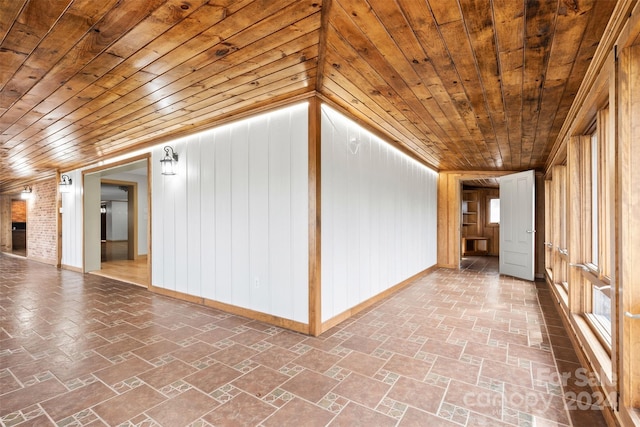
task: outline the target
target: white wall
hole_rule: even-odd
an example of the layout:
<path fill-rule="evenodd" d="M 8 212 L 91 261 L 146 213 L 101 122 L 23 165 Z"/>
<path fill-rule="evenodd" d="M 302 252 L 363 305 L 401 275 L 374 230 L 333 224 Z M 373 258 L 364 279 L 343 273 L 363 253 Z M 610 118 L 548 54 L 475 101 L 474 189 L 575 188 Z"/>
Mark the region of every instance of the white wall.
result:
<path fill-rule="evenodd" d="M 107 202 L 106 223 L 106 236 L 108 241 L 124 241 L 128 240 L 128 203 L 120 201 L 112 201 Z"/>
<path fill-rule="evenodd" d="M 223 126 L 169 143 L 179 155 L 178 172 L 172 176 L 161 176 L 159 162 L 165 153 L 160 145 L 153 150 L 152 167 L 152 284 L 156 286 L 247 308 L 304 323 L 308 322 L 308 109 L 306 103 Z"/>
<path fill-rule="evenodd" d="M 82 184 L 82 173 L 78 170 L 64 173 L 72 179 L 71 192 L 61 194 L 62 200 L 62 264 L 68 266 L 83 269 L 83 255 L 82 251 L 83 245 L 83 227 Z"/>
<path fill-rule="evenodd" d="M 437 173 L 408 157 L 334 110 L 322 105 L 322 195 L 321 234 L 322 246 L 322 320 L 326 321 L 437 263 Z"/>

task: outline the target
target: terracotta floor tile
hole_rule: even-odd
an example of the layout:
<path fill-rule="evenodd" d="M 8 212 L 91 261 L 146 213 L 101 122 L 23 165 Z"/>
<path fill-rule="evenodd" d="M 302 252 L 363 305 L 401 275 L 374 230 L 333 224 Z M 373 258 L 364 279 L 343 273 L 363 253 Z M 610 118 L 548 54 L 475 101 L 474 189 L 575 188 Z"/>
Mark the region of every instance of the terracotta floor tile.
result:
<path fill-rule="evenodd" d="M 232 427 L 255 426 L 259 425 L 261 421 L 270 416 L 277 408 L 245 393 L 240 393 L 228 401 L 207 414 L 202 418 L 212 425 L 222 427 Z"/>
<path fill-rule="evenodd" d="M 250 329 L 230 337 L 231 340 L 238 343 L 249 347 L 250 346 L 259 342 L 269 337 L 269 335 L 265 333 Z"/>
<path fill-rule="evenodd" d="M 575 376 L 581 365 L 569 344 L 555 302 L 545 283 L 522 281 L 497 274 L 497 259 L 486 257 L 465 258 L 462 270 L 437 269 L 315 338 L 221 311 L 155 294 L 144 289 L 97 276 L 82 274 L 0 255 L 0 308 L 4 314 L 0 337 L 0 425 L 51 425 L 50 411 L 59 423 L 89 426 L 126 425 L 242 425 L 285 426 L 367 425 L 493 427 L 535 425 L 542 427 L 604 426 L 601 410 L 567 410 L 560 386 L 561 373 L 569 372 L 565 392 L 588 392 Z M 578 403 L 567 398 L 567 407 Z"/>
<path fill-rule="evenodd" d="M 120 363 L 107 367 L 92 374 L 101 380 L 106 384 L 112 386 L 120 382 L 133 377 L 154 368 L 155 366 L 135 356 L 131 356 L 130 358 Z"/>
<path fill-rule="evenodd" d="M 307 339 L 307 336 L 301 334 L 288 331 L 282 331 L 277 334 L 269 337 L 265 339 L 265 341 L 283 348 L 288 349 Z"/>
<path fill-rule="evenodd" d="M 460 425 L 437 416 L 411 407 L 409 407 L 398 424 L 398 427 L 423 427 L 427 426 L 442 427 L 459 427 Z M 491 426 L 491 424 L 487 424 L 485 427 Z"/>
<path fill-rule="evenodd" d="M 242 373 L 221 363 L 216 363 L 184 378 L 185 381 L 191 384 L 207 394 L 232 381 L 243 374 Z"/>
<path fill-rule="evenodd" d="M 532 374 L 530 368 L 524 368 L 490 360 L 485 360 L 480 371 L 480 376 L 501 382 L 513 384 L 531 388 L 532 386 Z"/>
<path fill-rule="evenodd" d="M 338 381 L 321 374 L 305 369 L 294 377 L 282 384 L 280 388 L 314 403 L 319 402 L 321 398 L 338 384 Z"/>
<path fill-rule="evenodd" d="M 211 355 L 220 350 L 212 346 L 203 342 L 197 342 L 195 343 L 181 348 L 170 353 L 171 356 L 181 360 L 186 363 L 190 364 L 194 362 L 207 356 Z"/>
<path fill-rule="evenodd" d="M 0 417 L 21 409 L 25 408 L 42 401 L 62 395 L 69 390 L 55 378 L 52 378 L 5 394 L 0 397 L 2 403 L 0 406 Z"/>
<path fill-rule="evenodd" d="M 397 354 L 392 356 L 382 369 L 420 381 L 423 381 L 431 369 L 433 363 L 420 360 Z"/>
<path fill-rule="evenodd" d="M 278 370 L 299 356 L 298 354 L 279 346 L 274 346 L 250 358 L 255 362 L 273 369 Z"/>
<path fill-rule="evenodd" d="M 224 349 L 217 352 L 212 355 L 212 358 L 226 364 L 230 366 L 234 366 L 241 362 L 254 356 L 259 352 L 239 344 L 235 344 L 232 346 Z"/>
<path fill-rule="evenodd" d="M 407 378 L 401 377 L 393 386 L 386 397 L 399 402 L 404 402 L 419 409 L 436 414 L 445 393 L 444 388 Z"/>
<path fill-rule="evenodd" d="M 382 342 L 369 338 L 355 335 L 346 340 L 341 344 L 343 347 L 361 352 L 366 354 L 370 354 L 380 346 Z"/>
<path fill-rule="evenodd" d="M 188 376 L 197 371 L 197 369 L 178 360 L 174 360 L 166 364 L 150 370 L 138 375 L 138 378 L 153 387 L 159 389 L 173 382 Z"/>
<path fill-rule="evenodd" d="M 112 426 L 118 425 L 167 400 L 165 396 L 143 383 L 142 385 L 103 402 L 97 405 L 93 408 L 94 412 L 103 420 Z"/>
<path fill-rule="evenodd" d="M 231 337 L 235 335 L 235 333 L 227 329 L 221 327 L 217 327 L 213 329 L 202 333 L 200 333 L 195 335 L 194 337 L 199 340 L 209 344 L 213 345 L 227 338 Z"/>
<path fill-rule="evenodd" d="M 294 398 L 286 404 L 275 413 L 264 421 L 263 424 L 266 427 L 298 427 L 302 426 L 309 427 L 320 427 L 325 426 L 334 418 L 334 414 L 308 402 L 298 398 Z"/>
<path fill-rule="evenodd" d="M 503 405 L 503 394 L 497 391 L 461 382 L 460 381 L 452 380 L 447 390 L 444 400 L 448 404 L 464 408 L 470 411 L 475 412 L 490 418 L 502 419 Z"/>
<path fill-rule="evenodd" d="M 420 351 L 436 355 L 444 356 L 453 359 L 459 359 L 461 355 L 465 348 L 465 346 L 431 339 L 427 339 L 427 342 L 422 345 Z"/>
<path fill-rule="evenodd" d="M 293 361 L 296 365 L 302 366 L 320 373 L 324 373 L 325 372 L 341 359 L 341 357 L 316 349 L 312 349 L 300 356 Z"/>
<path fill-rule="evenodd" d="M 160 357 L 168 354 L 180 348 L 180 346 L 170 341 L 162 339 L 164 340 L 158 341 L 153 343 L 132 351 L 133 353 L 142 358 L 149 361 Z"/>
<path fill-rule="evenodd" d="M 128 352 L 144 346 L 144 343 L 129 337 L 127 337 L 119 341 L 110 344 L 96 348 L 95 351 L 97 353 L 108 359 L 126 352 Z"/>
<path fill-rule="evenodd" d="M 385 350 L 393 352 L 397 354 L 401 354 L 410 357 L 414 357 L 421 348 L 422 344 L 412 341 L 395 337 L 390 337 L 378 348 Z"/>
<path fill-rule="evenodd" d="M 396 426 L 397 420 L 379 412 L 375 411 L 354 403 L 350 402 L 334 419 L 329 425 L 331 427 L 345 427 L 364 426 L 387 427 Z"/>
<path fill-rule="evenodd" d="M 357 372 L 366 376 L 373 377 L 386 362 L 382 359 L 364 354 L 353 350 L 351 353 L 337 362 L 337 365 L 350 371 Z"/>
<path fill-rule="evenodd" d="M 86 358 L 76 362 L 53 367 L 51 371 L 60 381 L 65 382 L 74 379 L 84 377 L 92 372 L 113 365 L 107 359 L 97 354 L 93 354 Z"/>
<path fill-rule="evenodd" d="M 195 421 L 220 405 L 215 400 L 195 389 L 190 389 L 172 398 L 145 412 L 153 419 L 163 427 L 184 427 Z"/>
<path fill-rule="evenodd" d="M 252 395 L 258 397 L 264 397 L 274 389 L 289 379 L 288 376 L 265 366 L 260 366 L 255 369 L 247 373 L 241 377 L 233 381 L 232 385 L 243 390 Z"/>
<path fill-rule="evenodd" d="M 480 370 L 479 366 L 469 363 L 440 356 L 439 355 L 433 364 L 430 373 L 459 380 L 471 384 L 476 384 L 478 379 L 478 374 Z"/>
<path fill-rule="evenodd" d="M 334 388 L 332 392 L 342 396 L 352 401 L 356 402 L 369 408 L 375 409 L 380 401 L 391 387 L 390 385 L 361 375 L 356 373 L 352 373 L 344 379 Z"/>
<path fill-rule="evenodd" d="M 116 393 L 100 382 L 95 382 L 73 390 L 67 393 L 48 400 L 40 404 L 40 405 L 53 420 L 57 422 L 84 409 L 95 405 L 116 395 Z"/>

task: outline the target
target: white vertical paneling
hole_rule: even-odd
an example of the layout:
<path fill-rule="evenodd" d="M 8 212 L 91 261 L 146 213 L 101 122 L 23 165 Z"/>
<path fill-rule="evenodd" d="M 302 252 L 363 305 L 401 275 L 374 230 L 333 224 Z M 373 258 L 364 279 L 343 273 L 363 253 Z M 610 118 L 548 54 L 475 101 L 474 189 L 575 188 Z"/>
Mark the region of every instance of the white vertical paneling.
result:
<path fill-rule="evenodd" d="M 215 145 L 212 136 L 208 133 L 203 133 L 198 135 L 198 140 L 200 144 L 200 157 L 192 160 L 200 165 L 200 176 L 201 180 L 200 185 L 200 228 L 199 232 L 201 245 L 200 250 L 201 274 L 201 294 L 204 298 L 215 300 L 216 298 L 215 276 L 216 270 L 216 262 L 215 203 L 215 170 L 213 166 L 215 163 Z"/>
<path fill-rule="evenodd" d="M 309 188 L 308 141 L 306 136 L 308 131 L 307 113 L 304 109 L 304 120 L 294 111 L 290 112 L 290 128 L 289 138 L 291 149 L 290 167 L 291 171 L 291 221 L 290 225 L 291 231 L 291 284 L 293 311 L 293 320 L 304 323 L 308 323 L 308 304 L 300 304 L 300 302 L 307 302 L 309 297 L 309 289 L 308 285 L 309 275 L 309 235 L 308 226 Z"/>
<path fill-rule="evenodd" d="M 232 215 L 231 230 L 232 241 L 231 256 L 231 269 L 233 300 L 235 304 L 245 307 L 249 306 L 251 302 L 250 273 L 250 254 L 249 249 L 250 245 L 249 226 L 249 161 L 248 128 L 245 124 L 232 126 L 230 135 L 231 145 L 231 211 Z"/>
<path fill-rule="evenodd" d="M 231 128 L 227 126 L 215 133 L 215 162 L 214 166 L 215 176 L 215 250 L 216 268 L 215 272 L 216 284 L 216 299 L 227 302 L 232 301 L 231 253 L 232 246 L 231 241 L 231 144 Z"/>
<path fill-rule="evenodd" d="M 271 308 L 274 313 L 282 313 L 291 308 L 291 256 L 291 177 L 290 122 L 287 116 L 271 121 L 269 127 L 269 258 L 269 281 L 271 285 Z"/>
<path fill-rule="evenodd" d="M 322 106 L 322 320 L 325 321 L 436 264 L 436 174 L 398 151 L 330 108 Z M 361 141 L 357 153 L 349 150 L 348 146 L 352 138 L 357 138 Z"/>
<path fill-rule="evenodd" d="M 167 176 L 161 175 L 162 183 L 162 198 L 158 212 L 163 221 L 163 226 L 160 231 L 163 241 L 159 253 L 154 252 L 154 255 L 161 254 L 161 260 L 171 260 L 171 262 L 165 262 L 161 263 L 163 280 L 162 287 L 171 290 L 176 290 L 176 275 L 175 277 L 176 266 L 179 261 L 176 257 L 176 241 L 175 236 L 176 232 L 175 203 L 176 193 L 183 190 L 180 184 L 180 179 L 176 176 Z M 151 262 L 155 262 L 155 255 Z"/>
<path fill-rule="evenodd" d="M 173 289 L 179 292 L 189 294 L 190 292 L 188 280 L 188 256 L 189 254 L 188 249 L 190 242 L 188 232 L 188 200 L 189 186 L 188 177 L 187 166 L 193 165 L 189 160 L 191 156 L 189 152 L 190 147 L 187 143 L 188 139 L 181 139 L 173 144 L 174 149 L 179 155 L 179 160 L 177 164 L 177 171 L 176 175 L 167 177 L 175 187 L 173 194 L 173 218 L 174 230 L 173 234 L 175 251 L 174 280 L 175 286 Z M 193 154 L 197 155 L 197 151 Z"/>
<path fill-rule="evenodd" d="M 83 226 L 85 239 L 84 246 L 84 272 L 88 272 L 100 270 L 101 266 L 101 234 L 100 191 L 100 175 L 96 173 L 84 175 L 83 190 L 84 190 L 83 205 Z"/>
<path fill-rule="evenodd" d="M 152 285 L 274 315 L 304 323 L 308 321 L 308 107 L 305 103 L 241 121 L 160 145 L 151 149 L 152 217 Z M 82 267 L 82 194 L 79 186 L 74 185 L 76 193 L 63 196 L 63 264 Z M 161 176 L 159 163 L 166 145 L 172 146 L 178 154 L 177 175 Z M 80 171 L 71 174 L 74 184 L 82 181 Z"/>
<path fill-rule="evenodd" d="M 265 137 L 268 133 L 268 120 L 253 120 L 248 125 L 249 177 L 249 230 L 250 242 L 249 255 L 251 290 L 251 299 L 250 306 L 256 310 L 267 313 L 271 313 L 270 302 L 269 261 L 269 216 L 265 213 L 269 213 L 269 144 Z"/>
<path fill-rule="evenodd" d="M 156 286 L 163 287 L 165 282 L 164 271 L 164 261 L 165 257 L 163 249 L 164 245 L 164 213 L 163 209 L 164 191 L 164 177 L 160 173 L 160 169 L 159 162 L 162 157 L 162 150 L 153 150 L 151 158 L 151 166 L 148 172 L 151 176 L 152 195 L 151 206 L 152 217 L 151 228 L 152 244 L 151 251 L 153 255 L 152 260 L 151 284 Z"/>
<path fill-rule="evenodd" d="M 186 275 L 187 289 L 186 293 L 194 295 L 202 295 L 202 281 L 201 277 L 202 273 L 201 244 L 202 231 L 201 220 L 201 179 L 200 174 L 201 164 L 200 139 L 197 135 L 189 138 L 184 150 L 188 153 L 185 160 L 186 187 L 187 205 L 186 238 L 188 242 L 186 250 Z"/>
<path fill-rule="evenodd" d="M 83 222 L 82 215 L 82 173 L 77 170 L 65 173 L 72 179 L 71 191 L 68 193 L 62 193 L 62 207 L 63 211 L 62 216 L 62 264 L 80 269 L 83 268 L 83 257 L 82 250 L 83 246 L 82 239 L 82 226 Z"/>

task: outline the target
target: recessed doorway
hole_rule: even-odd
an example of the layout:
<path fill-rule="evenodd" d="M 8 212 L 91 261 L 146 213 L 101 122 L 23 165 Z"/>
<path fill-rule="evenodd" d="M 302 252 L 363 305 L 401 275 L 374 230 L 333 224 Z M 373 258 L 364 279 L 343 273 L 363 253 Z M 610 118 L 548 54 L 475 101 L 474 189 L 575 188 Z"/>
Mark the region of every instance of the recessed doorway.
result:
<path fill-rule="evenodd" d="M 93 170 L 84 174 L 84 206 L 85 272 L 103 276 L 138 285 L 148 287 L 150 282 L 149 229 L 149 203 L 148 158 L 99 170 Z"/>

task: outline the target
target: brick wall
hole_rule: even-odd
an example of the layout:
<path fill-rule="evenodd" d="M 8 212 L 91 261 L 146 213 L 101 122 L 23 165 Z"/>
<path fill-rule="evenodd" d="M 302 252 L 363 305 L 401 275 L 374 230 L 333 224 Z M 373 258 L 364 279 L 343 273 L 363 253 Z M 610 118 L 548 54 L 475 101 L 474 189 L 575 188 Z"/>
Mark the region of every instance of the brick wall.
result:
<path fill-rule="evenodd" d="M 39 261 L 53 264 L 57 264 L 57 218 L 56 209 L 57 184 L 55 179 L 35 183 L 32 187 L 33 191 L 32 196 L 27 202 L 27 257 Z"/>
<path fill-rule="evenodd" d="M 11 200 L 11 222 L 27 222 L 26 207 L 26 202 L 23 200 Z"/>

